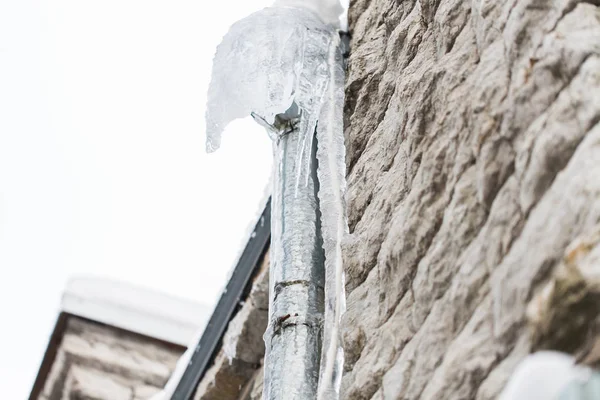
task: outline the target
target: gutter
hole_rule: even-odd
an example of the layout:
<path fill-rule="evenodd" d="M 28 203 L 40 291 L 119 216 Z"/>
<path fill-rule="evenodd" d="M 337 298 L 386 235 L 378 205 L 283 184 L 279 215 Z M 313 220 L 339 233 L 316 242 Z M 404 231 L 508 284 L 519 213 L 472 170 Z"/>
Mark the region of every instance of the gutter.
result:
<path fill-rule="evenodd" d="M 262 259 L 269 249 L 271 233 L 271 200 L 269 200 L 255 227 L 251 236 L 242 253 L 229 281 L 218 302 L 210 319 L 205 328 L 201 337 L 194 350 L 190 360 L 170 400 L 192 400 L 196 389 L 206 372 L 212 364 L 221 347 L 223 337 L 228 325 L 240 308 L 240 304 L 247 296 L 251 290 L 253 279 L 258 271 Z"/>

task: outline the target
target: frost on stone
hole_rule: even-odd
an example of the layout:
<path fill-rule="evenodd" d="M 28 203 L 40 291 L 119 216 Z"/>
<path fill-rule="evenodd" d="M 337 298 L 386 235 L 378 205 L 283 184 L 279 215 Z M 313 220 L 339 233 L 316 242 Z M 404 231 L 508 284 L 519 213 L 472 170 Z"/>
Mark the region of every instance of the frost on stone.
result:
<path fill-rule="evenodd" d="M 337 24 L 328 23 L 332 15 L 342 11 L 337 0 L 316 1 L 278 0 L 275 7 L 264 9 L 234 24 L 218 47 L 214 60 L 206 113 L 207 129 L 207 152 L 213 152 L 220 146 L 221 134 L 229 122 L 250 115 L 265 128 L 275 142 L 286 132 L 298 132 L 301 141 L 296 154 L 285 154 L 286 161 L 294 163 L 296 191 L 308 184 L 314 137 L 318 140 L 317 156 L 321 221 L 325 259 L 325 314 L 318 394 L 319 399 L 337 399 L 341 379 L 343 360 L 339 328 L 341 316 L 345 308 L 344 281 L 341 253 L 341 240 L 347 232 L 345 208 L 345 154 L 343 132 L 344 73 Z M 275 260 L 280 244 L 276 228 L 272 233 L 272 255 Z M 276 152 L 275 157 L 284 157 Z"/>

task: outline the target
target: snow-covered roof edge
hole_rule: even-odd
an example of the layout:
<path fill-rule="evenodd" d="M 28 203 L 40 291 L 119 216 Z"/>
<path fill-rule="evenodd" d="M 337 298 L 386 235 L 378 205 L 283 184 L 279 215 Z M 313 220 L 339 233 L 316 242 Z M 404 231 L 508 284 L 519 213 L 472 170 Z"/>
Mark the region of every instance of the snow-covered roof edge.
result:
<path fill-rule="evenodd" d="M 203 327 L 210 315 L 210 309 L 202 304 L 129 284 L 104 278 L 88 276 L 79 276 L 73 278 L 68 282 L 62 298 L 61 308 L 64 312 L 168 342 L 183 346 L 187 346 L 194 333 Z"/>

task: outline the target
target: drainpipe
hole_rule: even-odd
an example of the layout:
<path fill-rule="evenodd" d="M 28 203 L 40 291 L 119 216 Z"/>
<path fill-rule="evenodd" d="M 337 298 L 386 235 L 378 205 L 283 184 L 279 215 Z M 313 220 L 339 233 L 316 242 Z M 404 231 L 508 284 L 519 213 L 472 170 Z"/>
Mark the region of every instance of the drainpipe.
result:
<path fill-rule="evenodd" d="M 274 143 L 275 171 L 272 201 L 272 236 L 271 250 L 269 326 L 264 336 L 266 348 L 265 361 L 265 385 L 263 391 L 263 400 L 300 399 L 316 399 L 319 377 L 319 366 L 321 355 L 323 314 L 324 310 L 324 257 L 320 221 L 316 154 L 317 140 L 313 139 L 309 165 L 304 165 L 295 159 L 305 140 L 300 131 L 295 130 L 283 135 Z M 297 185 L 297 176 L 307 176 L 306 184 Z M 300 167 L 308 170 L 299 171 Z"/>

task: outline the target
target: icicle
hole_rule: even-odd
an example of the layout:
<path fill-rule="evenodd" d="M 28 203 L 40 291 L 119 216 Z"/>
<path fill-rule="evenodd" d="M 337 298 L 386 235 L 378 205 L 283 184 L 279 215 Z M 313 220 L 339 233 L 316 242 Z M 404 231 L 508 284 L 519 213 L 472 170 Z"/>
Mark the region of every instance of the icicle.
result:
<path fill-rule="evenodd" d="M 345 208 L 345 192 L 346 188 L 345 173 L 345 152 L 343 130 L 344 74 L 342 57 L 339 37 L 336 32 L 329 48 L 328 60 L 329 82 L 319 119 L 317 130 L 318 150 L 317 154 L 320 189 L 318 194 L 320 202 L 325 258 L 325 320 L 321 370 L 321 378 L 319 382 L 318 400 L 336 399 L 339 395 L 343 363 L 343 355 L 339 329 L 341 317 L 345 310 L 344 274 L 342 262 L 341 241 L 348 232 Z"/>

